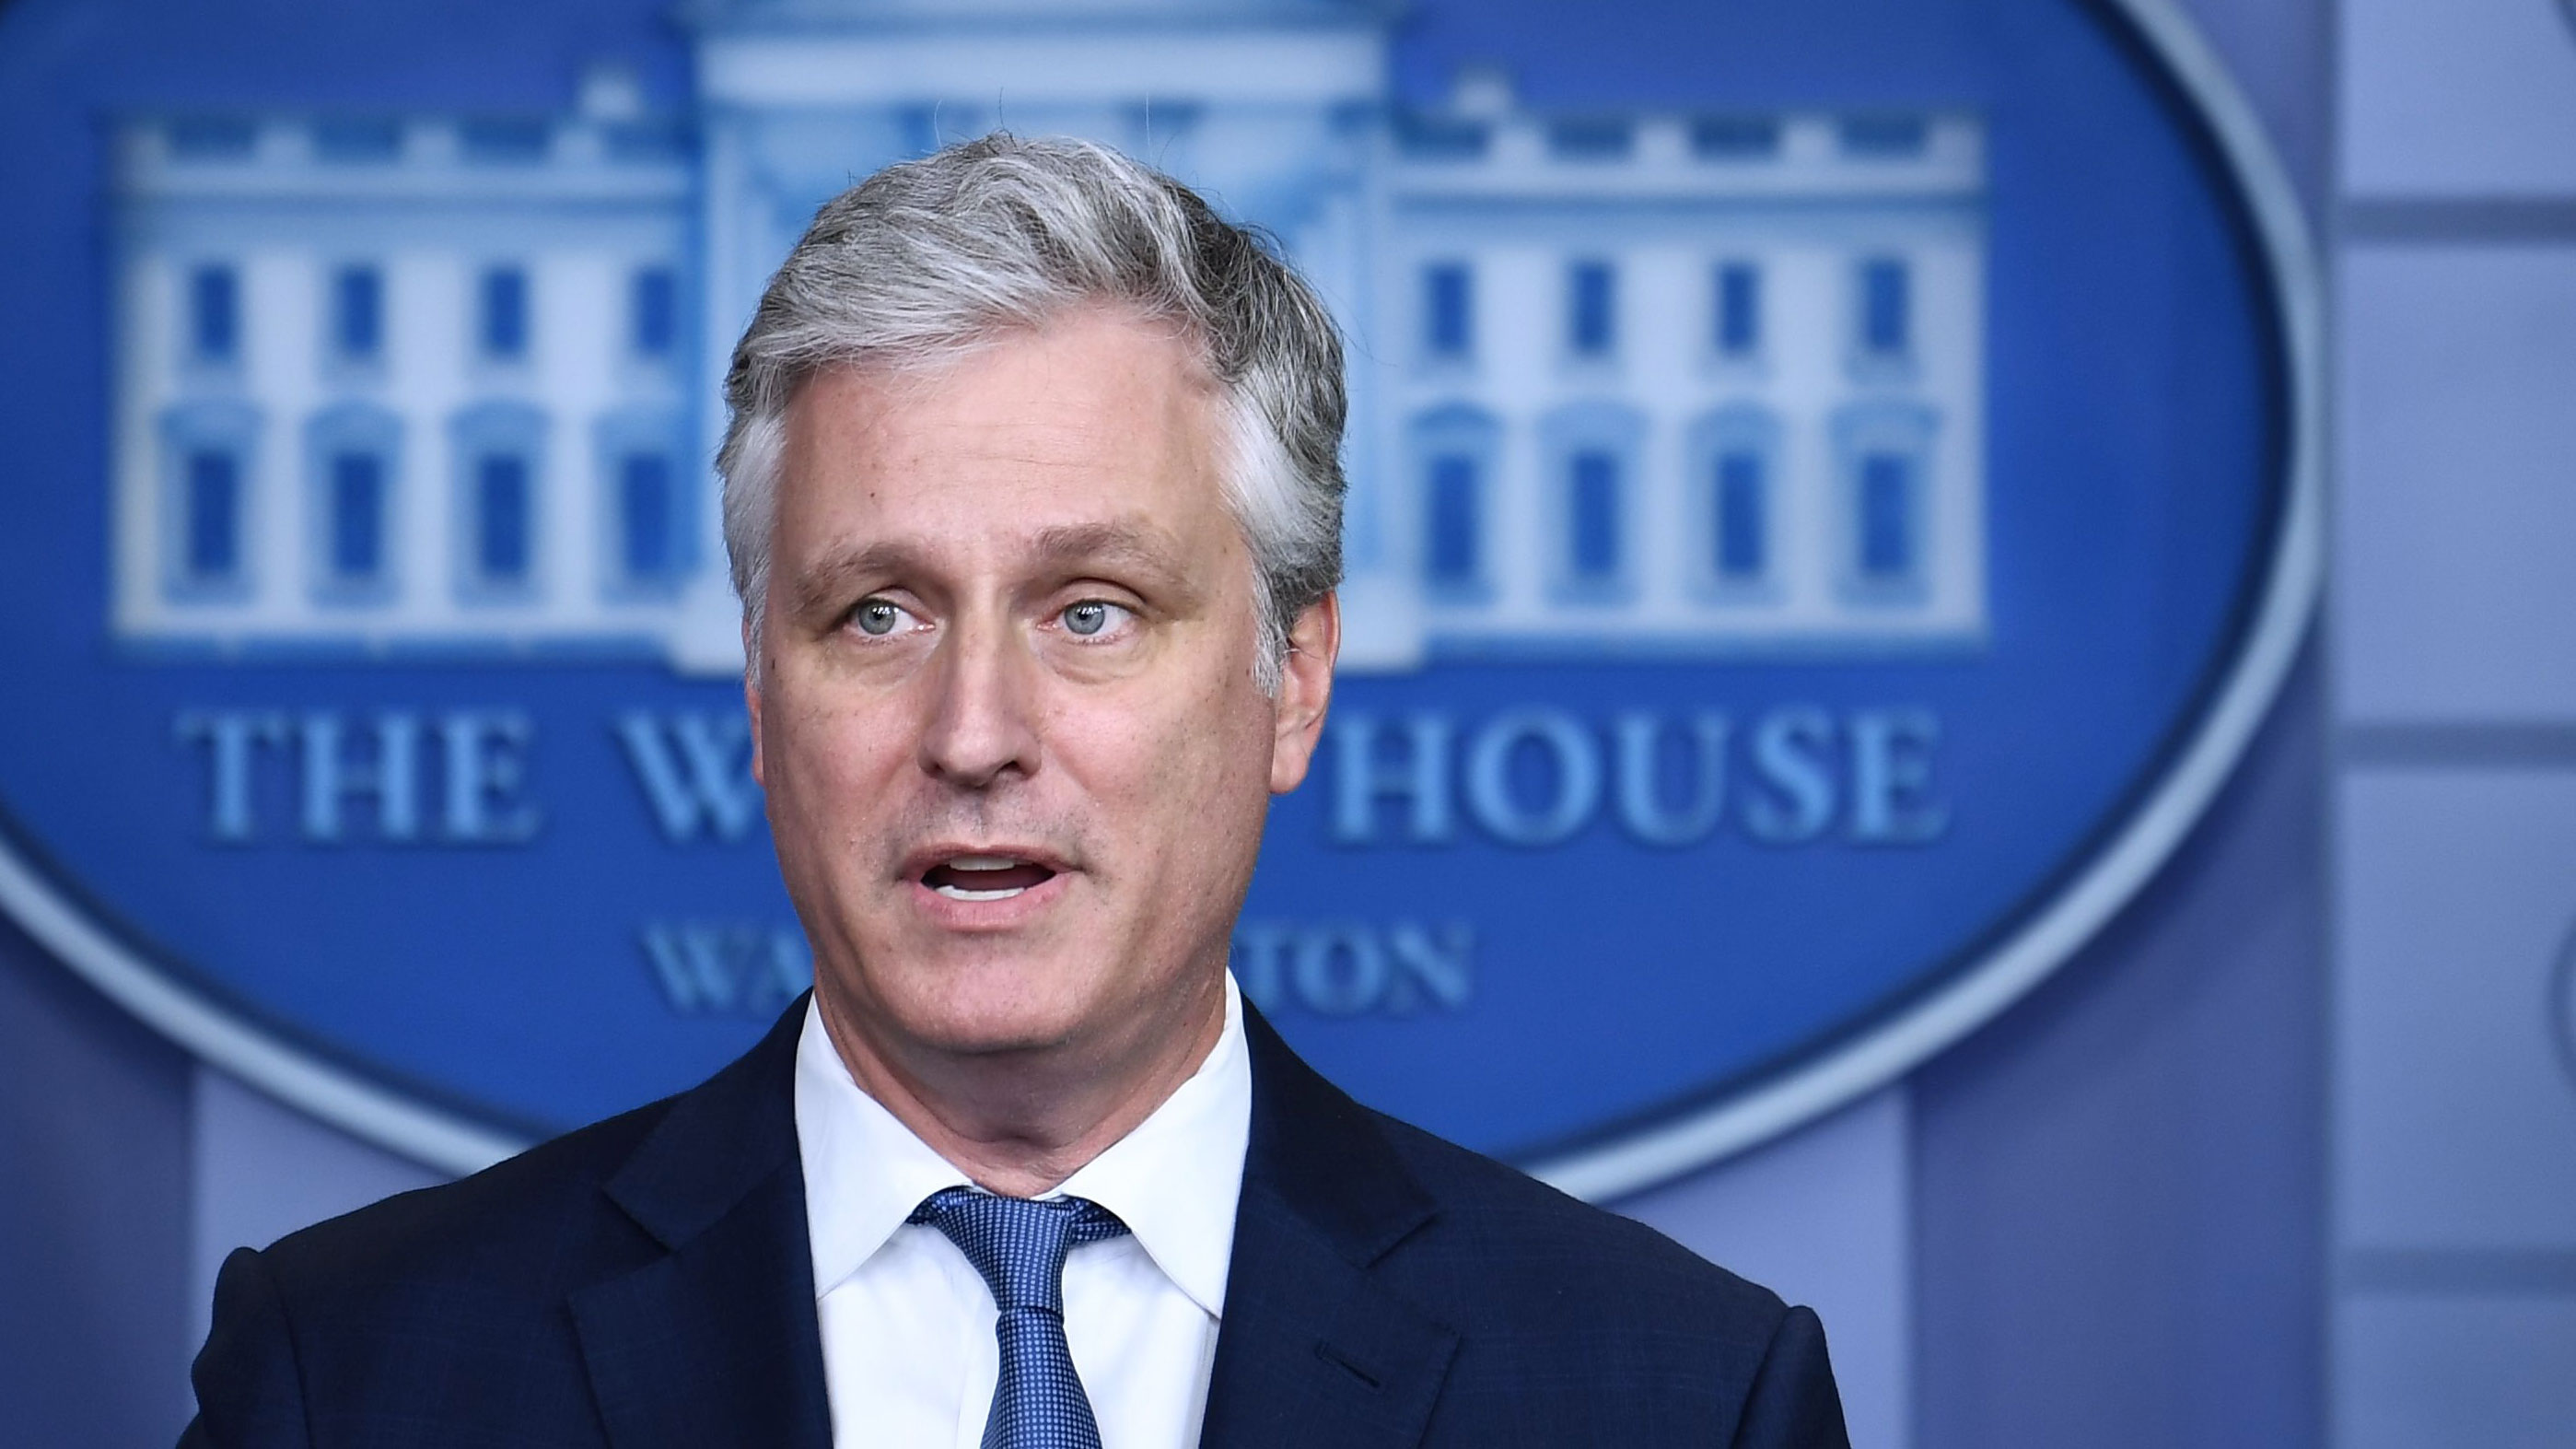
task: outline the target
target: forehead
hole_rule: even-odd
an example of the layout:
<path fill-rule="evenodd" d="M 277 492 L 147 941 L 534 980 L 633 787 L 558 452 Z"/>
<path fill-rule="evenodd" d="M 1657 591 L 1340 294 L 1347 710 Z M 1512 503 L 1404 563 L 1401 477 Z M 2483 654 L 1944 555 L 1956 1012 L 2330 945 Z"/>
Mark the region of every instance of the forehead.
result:
<path fill-rule="evenodd" d="M 1004 334 L 934 372 L 892 374 L 838 368 L 809 379 L 788 407 L 777 538 L 780 553 L 878 542 L 889 536 L 962 547 L 991 545 L 1114 518 L 1151 528 L 1194 550 L 1212 543 L 1211 529 L 1230 532 L 1220 491 L 1219 394 L 1189 346 L 1171 330 L 1110 310 L 1086 310 L 1032 329 Z"/>

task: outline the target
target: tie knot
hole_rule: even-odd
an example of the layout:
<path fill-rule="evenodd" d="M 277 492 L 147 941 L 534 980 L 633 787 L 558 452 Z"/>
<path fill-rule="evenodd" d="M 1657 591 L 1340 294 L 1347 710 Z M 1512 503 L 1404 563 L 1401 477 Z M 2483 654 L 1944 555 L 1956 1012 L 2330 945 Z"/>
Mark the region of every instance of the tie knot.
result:
<path fill-rule="evenodd" d="M 933 1226 L 956 1245 L 986 1281 L 1000 1310 L 1036 1308 L 1061 1315 L 1061 1272 L 1068 1253 L 1076 1245 L 1127 1235 L 1129 1228 L 1106 1208 L 1083 1198 L 1025 1199 L 1002 1197 L 973 1188 L 954 1187 L 930 1195 L 907 1221 Z"/>

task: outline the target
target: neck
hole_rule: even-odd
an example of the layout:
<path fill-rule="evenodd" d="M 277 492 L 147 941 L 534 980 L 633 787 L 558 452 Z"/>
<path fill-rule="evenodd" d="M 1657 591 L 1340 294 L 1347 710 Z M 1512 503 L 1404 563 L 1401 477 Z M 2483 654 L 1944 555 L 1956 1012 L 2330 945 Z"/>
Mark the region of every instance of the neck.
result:
<path fill-rule="evenodd" d="M 827 1034 L 857 1085 L 925 1143 L 979 1186 L 1003 1196 L 1032 1197 L 1053 1189 L 1144 1121 L 1203 1065 L 1224 1030 L 1227 997 L 1221 974 L 1125 1042 L 1108 1045 L 1082 1043 L 1000 1052 L 962 1054 L 898 1046 L 830 994 L 818 991 L 817 1001 Z"/>

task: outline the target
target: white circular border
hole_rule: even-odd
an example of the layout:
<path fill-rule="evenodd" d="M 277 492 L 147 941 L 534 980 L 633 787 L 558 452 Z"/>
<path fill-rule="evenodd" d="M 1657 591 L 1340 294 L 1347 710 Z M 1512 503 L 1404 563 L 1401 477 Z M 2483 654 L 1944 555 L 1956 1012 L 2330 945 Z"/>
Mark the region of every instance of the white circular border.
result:
<path fill-rule="evenodd" d="M 1685 1117 L 1536 1165 L 1533 1174 L 1578 1197 L 1599 1201 L 1642 1189 L 1750 1147 L 1886 1085 L 1991 1019 L 2059 966 L 2119 910 L 2168 859 L 2226 780 L 2264 718 L 2299 650 L 2319 591 L 2324 565 L 2322 475 L 2322 303 L 2316 264 L 2300 202 L 2250 105 L 2214 52 L 2172 0 L 2114 0 L 2201 112 L 2245 197 L 2273 281 L 2288 370 L 2290 422 L 2286 504 L 2259 612 L 2218 695 L 2165 779 L 2079 877 L 2001 946 L 1926 1001 L 1838 1049 L 1755 1089 Z"/>
<path fill-rule="evenodd" d="M 1634 1191 L 1743 1150 L 1885 1085 L 1989 1020 L 2070 956 L 2159 869 L 2218 791 L 2264 717 L 2298 649 L 2318 591 L 2323 565 L 2320 437 L 2321 308 L 2316 270 L 2300 205 L 2252 110 L 2211 49 L 2171 0 L 2115 0 L 2206 118 L 2244 194 L 2271 269 L 2290 372 L 2288 501 L 2259 615 L 2218 697 L 2165 781 L 2082 876 L 1996 951 L 1927 1001 L 1854 1041 L 1755 1090 L 1679 1120 L 1537 1165 L 1535 1175 L 1576 1196 L 1598 1200 Z M 0 903 L 37 941 L 137 1018 L 199 1057 L 325 1122 L 444 1172 L 474 1172 L 530 1144 L 408 1099 L 361 1075 L 271 1039 L 204 995 L 180 985 L 62 899 L 35 868 L 0 841 Z"/>

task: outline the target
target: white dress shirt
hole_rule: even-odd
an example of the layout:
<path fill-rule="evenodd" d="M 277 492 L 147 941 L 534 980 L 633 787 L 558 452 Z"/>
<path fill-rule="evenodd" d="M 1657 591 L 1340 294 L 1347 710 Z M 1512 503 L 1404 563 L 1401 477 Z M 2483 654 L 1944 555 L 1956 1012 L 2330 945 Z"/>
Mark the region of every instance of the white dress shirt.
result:
<path fill-rule="evenodd" d="M 988 1286 L 960 1251 L 935 1228 L 905 1222 L 924 1198 L 968 1179 L 856 1085 L 810 1004 L 798 1046 L 794 1102 L 835 1449 L 977 1449 L 999 1371 L 995 1305 Z M 1118 1215 L 1132 1234 L 1073 1248 L 1062 1281 L 1067 1339 L 1107 1449 L 1186 1449 L 1197 1444 L 1222 1310 L 1249 1127 L 1251 1090 L 1238 987 L 1228 975 L 1224 1029 L 1205 1061 L 1151 1116 L 1049 1194 L 1085 1197 Z"/>

